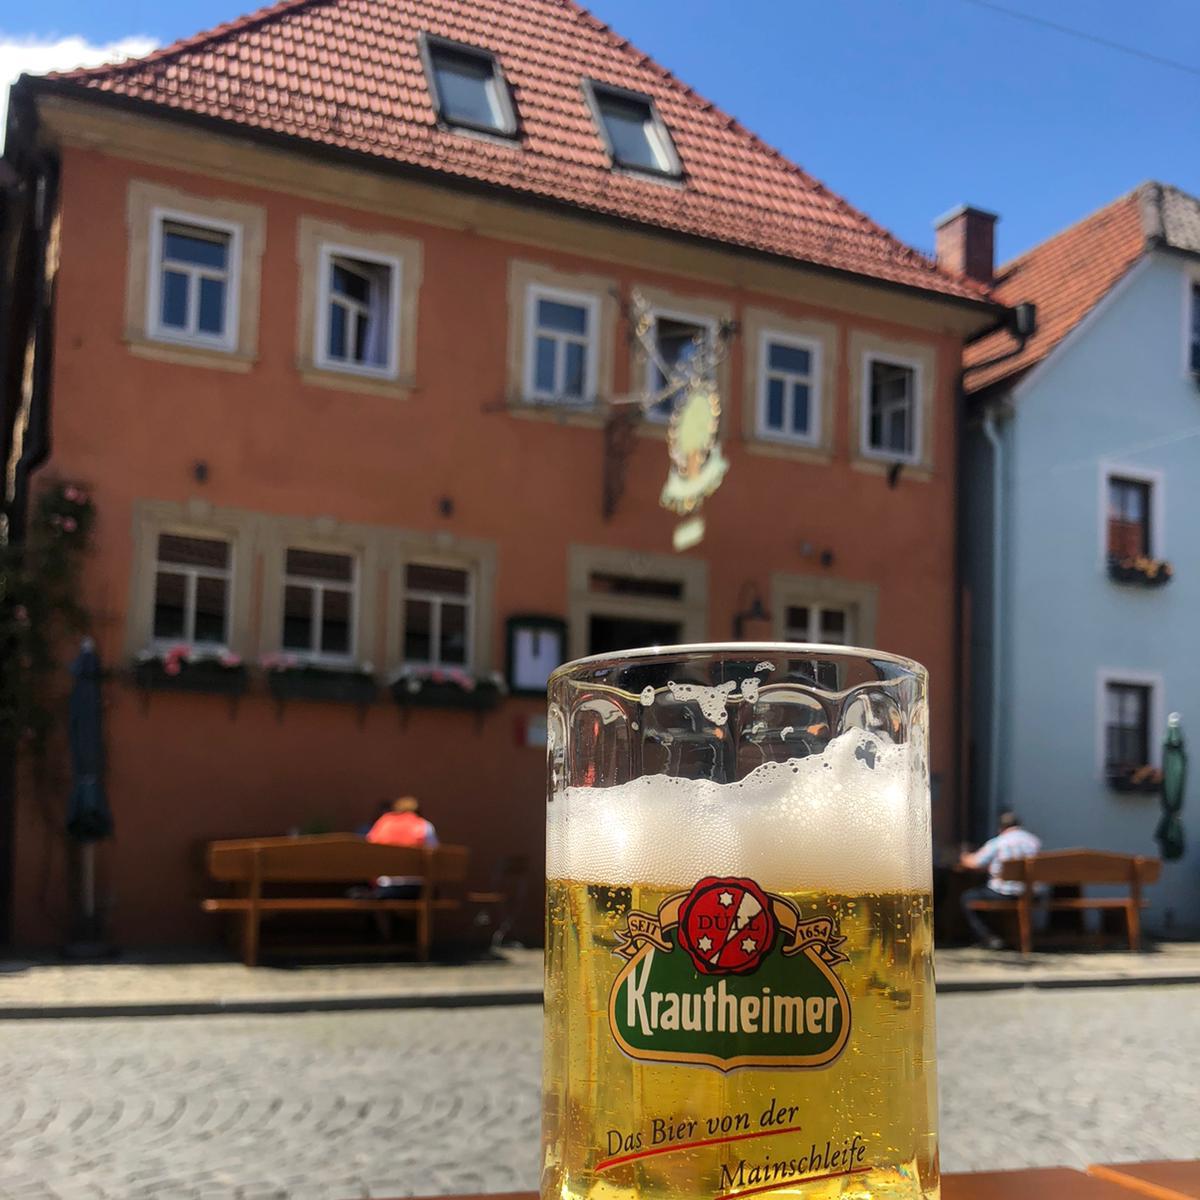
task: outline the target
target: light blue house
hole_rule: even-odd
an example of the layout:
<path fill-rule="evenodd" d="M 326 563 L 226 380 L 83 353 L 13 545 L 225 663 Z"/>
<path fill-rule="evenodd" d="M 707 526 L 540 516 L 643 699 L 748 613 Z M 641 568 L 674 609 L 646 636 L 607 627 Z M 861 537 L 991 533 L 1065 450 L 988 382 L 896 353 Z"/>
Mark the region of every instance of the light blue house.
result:
<path fill-rule="evenodd" d="M 1149 891 L 1148 930 L 1169 934 L 1200 931 L 1200 432 L 1200 201 L 1173 188 L 1148 182 L 997 271 L 1000 299 L 1037 304 L 1037 332 L 1023 343 L 1000 331 L 971 346 L 967 360 L 968 415 L 964 432 L 964 581 L 969 599 L 970 769 L 979 836 L 993 828 L 998 810 L 1013 806 L 1049 848 L 1075 845 L 1155 856 L 1160 804 L 1154 781 L 1169 712 L 1179 711 L 1194 759 L 1183 816 L 1187 847 L 1183 860 L 1165 864 L 1161 883 Z M 973 218 L 990 244 L 990 217 L 976 212 Z"/>

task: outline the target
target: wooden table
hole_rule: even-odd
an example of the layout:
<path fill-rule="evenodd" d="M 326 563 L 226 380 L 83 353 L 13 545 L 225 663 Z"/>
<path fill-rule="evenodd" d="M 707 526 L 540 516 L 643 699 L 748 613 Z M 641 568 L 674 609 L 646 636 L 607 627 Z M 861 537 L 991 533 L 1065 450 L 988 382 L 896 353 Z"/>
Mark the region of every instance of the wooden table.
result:
<path fill-rule="evenodd" d="M 1162 1168 L 1163 1178 L 1186 1179 L 1193 1188 L 1200 1173 L 1200 1163 L 1148 1163 L 1089 1168 L 1090 1174 L 1064 1168 L 1039 1169 L 943 1175 L 942 1180 L 942 1200 L 1137 1200 L 1139 1189 L 1154 1186 L 1129 1172 L 1154 1172 Z M 538 1193 L 528 1192 L 486 1196 L 445 1197 L 440 1200 L 539 1200 Z M 1168 1189 L 1154 1191 L 1140 1190 L 1140 1194 L 1178 1200 L 1200 1197 L 1200 1191 L 1176 1191 Z M 1114 1172 L 1111 1177 L 1100 1178 L 1098 1171 Z M 1178 1168 L 1183 1168 L 1183 1174 L 1170 1174 Z"/>
<path fill-rule="evenodd" d="M 1182 1162 L 1157 1161 L 1142 1163 L 1097 1164 L 1088 1167 L 1088 1174 L 1094 1177 L 1117 1183 L 1136 1194 L 1166 1200 L 1200 1200 L 1200 1161 Z"/>
<path fill-rule="evenodd" d="M 942 1200 L 1136 1200 L 1127 1188 L 1119 1184 L 1065 1168 L 1052 1168 L 942 1175 Z"/>

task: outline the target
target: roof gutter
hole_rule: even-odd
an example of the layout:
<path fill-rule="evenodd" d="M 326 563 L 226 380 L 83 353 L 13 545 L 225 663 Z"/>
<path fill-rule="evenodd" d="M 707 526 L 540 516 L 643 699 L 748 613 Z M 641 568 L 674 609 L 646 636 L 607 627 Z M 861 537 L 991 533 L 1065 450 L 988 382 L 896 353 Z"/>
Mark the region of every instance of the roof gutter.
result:
<path fill-rule="evenodd" d="M 106 92 L 61 79 L 22 75 L 12 87 L 12 94 L 58 96 L 152 117 L 245 139 L 290 152 L 315 156 L 339 165 L 356 167 L 501 199 L 519 198 L 522 204 L 562 213 L 583 214 L 606 223 L 706 247 L 744 254 L 773 263 L 803 269 L 956 307 L 994 316 L 1003 328 L 1011 310 L 997 301 L 960 296 L 751 247 L 638 221 L 518 189 L 483 182 L 412 164 L 389 161 L 367 153 L 330 146 L 295 135 L 283 134 L 202 114 L 175 109 L 151 101 Z"/>

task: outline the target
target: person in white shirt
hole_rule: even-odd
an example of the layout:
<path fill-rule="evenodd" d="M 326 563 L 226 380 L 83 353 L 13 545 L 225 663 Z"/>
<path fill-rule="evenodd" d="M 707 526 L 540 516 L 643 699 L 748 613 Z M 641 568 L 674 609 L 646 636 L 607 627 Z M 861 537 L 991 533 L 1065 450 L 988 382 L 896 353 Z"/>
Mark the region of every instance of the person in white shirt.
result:
<path fill-rule="evenodd" d="M 973 853 L 964 853 L 959 861 L 961 866 L 974 869 L 988 868 L 990 878 L 986 885 L 965 891 L 961 898 L 963 914 L 977 941 L 991 949 L 1001 949 L 1005 942 L 990 930 L 979 914 L 970 907 L 970 902 L 976 900 L 1012 899 L 1023 892 L 1025 886 L 1017 881 L 1005 880 L 1000 877 L 1002 865 L 1010 861 L 1034 856 L 1040 852 L 1042 844 L 1038 837 L 1024 828 L 1015 812 L 1006 810 L 999 817 L 999 833 Z"/>

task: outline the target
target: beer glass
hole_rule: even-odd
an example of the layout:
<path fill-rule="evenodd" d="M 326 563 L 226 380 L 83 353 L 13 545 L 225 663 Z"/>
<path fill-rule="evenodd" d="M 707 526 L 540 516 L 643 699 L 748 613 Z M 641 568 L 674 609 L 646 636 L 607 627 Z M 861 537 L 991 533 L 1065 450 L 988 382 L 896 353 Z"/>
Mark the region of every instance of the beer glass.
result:
<path fill-rule="evenodd" d="M 875 651 L 828 646 L 733 644 L 641 650 L 582 659 L 556 671 L 549 683 L 546 972 L 542 1195 L 545 1200 L 693 1197 L 711 1200 L 785 1192 L 798 1200 L 927 1200 L 940 1196 L 937 1139 L 926 671 L 914 662 Z"/>

